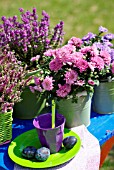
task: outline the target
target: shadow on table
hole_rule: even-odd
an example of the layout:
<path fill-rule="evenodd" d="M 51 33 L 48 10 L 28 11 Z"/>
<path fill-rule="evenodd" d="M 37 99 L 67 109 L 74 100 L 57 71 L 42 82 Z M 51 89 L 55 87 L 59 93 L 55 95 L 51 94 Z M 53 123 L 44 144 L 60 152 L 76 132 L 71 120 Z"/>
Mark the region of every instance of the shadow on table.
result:
<path fill-rule="evenodd" d="M 25 132 L 34 128 L 33 123 L 32 124 L 33 120 L 25 120 L 15 119 L 13 120 L 12 129 L 13 133 L 12 140 L 21 134 Z M 9 157 L 8 152 L 8 148 L 10 143 L 8 144 L 7 144 L 0 146 L 1 159 L 3 159 L 3 162 L 1 166 L 0 164 L 0 170 L 4 169 L 5 170 L 13 170 L 14 168 L 14 163 Z M 6 169 L 3 168 L 6 167 Z"/>

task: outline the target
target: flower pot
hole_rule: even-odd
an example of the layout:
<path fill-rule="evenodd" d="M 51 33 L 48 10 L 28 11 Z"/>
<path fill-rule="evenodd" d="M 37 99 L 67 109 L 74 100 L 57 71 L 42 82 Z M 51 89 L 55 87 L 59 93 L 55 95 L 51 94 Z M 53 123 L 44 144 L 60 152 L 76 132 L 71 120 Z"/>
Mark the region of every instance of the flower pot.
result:
<path fill-rule="evenodd" d="M 5 113 L 0 113 L 0 145 L 6 144 L 6 143 L 10 142 L 10 141 L 12 138 L 12 111 Z"/>
<path fill-rule="evenodd" d="M 39 97 L 38 96 L 36 93 L 32 93 L 29 88 L 30 87 L 25 87 L 25 88 L 22 93 L 21 95 L 22 101 L 18 103 L 17 102 L 14 106 L 14 109 L 13 116 L 20 119 L 31 119 L 35 117 L 41 113 L 43 113 L 43 111 L 45 112 L 46 110 L 45 109 L 46 99 L 43 97 L 45 96 Z"/>
<path fill-rule="evenodd" d="M 110 82 L 101 82 L 100 85 L 95 87 L 93 98 L 92 105 L 93 112 L 94 111 L 100 114 L 109 114 L 114 113 L 114 81 Z"/>
<path fill-rule="evenodd" d="M 84 95 L 80 96 L 77 102 L 78 103 L 73 103 L 72 104 L 71 99 L 64 99 L 58 102 L 58 112 L 62 114 L 66 118 L 66 122 L 65 125 L 67 128 L 71 128 L 84 124 L 86 126 L 88 126 L 90 124 L 90 120 L 91 106 L 91 97 L 89 95 L 83 96 Z"/>
<path fill-rule="evenodd" d="M 64 116 L 60 114 L 56 114 L 55 121 L 55 128 L 52 128 L 52 117 L 51 113 L 48 113 L 40 115 L 33 120 L 33 124 L 35 127 L 37 131 L 38 135 L 41 145 L 46 147 L 49 148 L 51 153 L 55 153 L 59 151 L 61 148 L 63 139 L 64 129 L 65 120 Z"/>

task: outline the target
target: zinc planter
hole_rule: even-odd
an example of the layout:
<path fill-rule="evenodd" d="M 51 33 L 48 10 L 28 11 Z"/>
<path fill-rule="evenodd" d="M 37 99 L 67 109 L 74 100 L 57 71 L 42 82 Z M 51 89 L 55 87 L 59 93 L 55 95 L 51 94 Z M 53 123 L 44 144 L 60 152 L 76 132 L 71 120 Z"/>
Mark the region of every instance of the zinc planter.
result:
<path fill-rule="evenodd" d="M 64 99 L 58 102 L 58 112 L 62 114 L 66 118 L 66 122 L 65 126 L 68 128 L 72 128 L 83 124 L 86 126 L 88 126 L 90 124 L 90 120 L 91 106 L 91 97 L 88 95 L 84 95 L 80 96 L 77 102 L 78 103 L 73 103 L 72 104 L 71 99 Z"/>
<path fill-rule="evenodd" d="M 21 119 L 31 119 L 35 117 L 41 113 L 44 111 L 42 110 L 45 110 L 46 99 L 42 96 L 43 97 L 37 97 L 39 96 L 35 93 L 32 93 L 29 88 L 30 87 L 25 87 L 25 89 L 23 91 L 21 95 L 22 101 L 18 103 L 17 102 L 14 106 L 13 118 L 14 117 Z"/>
<path fill-rule="evenodd" d="M 12 137 L 12 111 L 5 113 L 0 113 L 0 145 L 6 144 L 7 143 L 11 141 Z"/>
<path fill-rule="evenodd" d="M 95 87 L 94 95 L 93 96 L 92 107 L 93 111 L 94 111 L 100 114 L 109 114 L 114 113 L 114 81 L 110 82 L 101 82 L 100 85 Z"/>
<path fill-rule="evenodd" d="M 52 122 L 51 124 L 52 118 L 52 117 L 51 113 L 45 113 L 47 114 L 43 114 L 38 116 L 33 120 L 33 124 L 35 127 L 37 131 L 38 135 L 41 145 L 46 147 L 49 148 L 51 153 L 55 153 L 59 151 L 61 149 L 63 138 L 64 132 L 64 128 L 65 120 L 64 116 L 60 114 L 56 114 L 55 117 L 55 126 L 56 127 L 52 128 Z"/>

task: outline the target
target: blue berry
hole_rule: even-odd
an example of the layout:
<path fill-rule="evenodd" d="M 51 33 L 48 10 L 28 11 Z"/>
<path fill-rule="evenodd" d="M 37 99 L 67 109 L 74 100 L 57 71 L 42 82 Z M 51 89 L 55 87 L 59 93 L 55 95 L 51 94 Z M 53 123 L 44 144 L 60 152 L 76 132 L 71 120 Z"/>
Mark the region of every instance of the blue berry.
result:
<path fill-rule="evenodd" d="M 63 139 L 63 144 L 66 149 L 70 149 L 74 147 L 73 146 L 76 144 L 77 140 L 76 137 L 72 136 L 69 136 Z"/>
<path fill-rule="evenodd" d="M 35 154 L 35 158 L 39 161 L 43 161 L 42 162 L 47 160 L 50 155 L 50 150 L 49 149 L 45 147 L 41 147 L 39 150 L 38 148 Z"/>
<path fill-rule="evenodd" d="M 23 149 L 22 154 L 23 157 L 27 159 L 31 159 L 34 158 L 35 154 L 37 149 L 35 147 L 31 146 L 27 146 L 27 147 Z"/>

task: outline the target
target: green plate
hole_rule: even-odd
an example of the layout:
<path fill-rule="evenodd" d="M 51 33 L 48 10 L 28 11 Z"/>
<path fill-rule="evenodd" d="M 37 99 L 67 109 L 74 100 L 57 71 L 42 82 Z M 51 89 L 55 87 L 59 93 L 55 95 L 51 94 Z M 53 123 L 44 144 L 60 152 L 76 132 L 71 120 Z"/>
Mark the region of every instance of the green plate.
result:
<path fill-rule="evenodd" d="M 75 136 L 77 138 L 77 142 L 72 149 L 68 150 L 66 150 L 63 146 L 62 149 L 58 152 L 50 155 L 50 157 L 44 162 L 38 162 L 34 159 L 30 160 L 28 160 L 22 157 L 22 153 L 21 155 L 23 148 L 25 148 L 27 146 L 33 146 L 37 148 L 37 149 L 41 147 L 40 140 L 39 142 L 38 136 L 36 130 L 36 129 L 31 130 L 24 133 L 19 136 L 13 140 L 9 146 L 8 151 L 9 157 L 16 163 L 22 166 L 32 168 L 44 168 L 53 167 L 64 163 L 68 161 L 74 157 L 77 153 L 79 150 L 81 146 L 81 141 L 79 136 L 74 132 L 70 130 L 65 128 L 64 133 L 64 138 L 68 136 Z"/>

